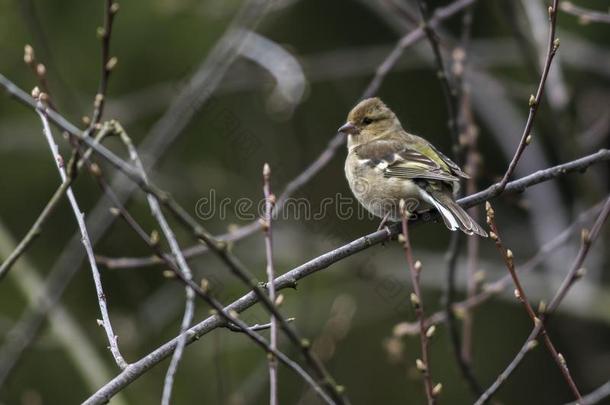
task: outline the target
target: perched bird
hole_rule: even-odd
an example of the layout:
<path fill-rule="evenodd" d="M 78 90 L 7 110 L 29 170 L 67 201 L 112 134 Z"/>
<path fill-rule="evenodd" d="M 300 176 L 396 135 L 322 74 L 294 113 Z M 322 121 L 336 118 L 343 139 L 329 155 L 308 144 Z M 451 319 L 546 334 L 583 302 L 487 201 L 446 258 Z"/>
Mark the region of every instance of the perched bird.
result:
<path fill-rule="evenodd" d="M 345 172 L 350 188 L 360 203 L 371 213 L 383 219 L 380 230 L 387 220 L 400 221 L 399 203 L 401 199 L 405 200 L 407 209 L 411 214 L 435 208 L 438 212 L 449 230 L 459 229 L 469 235 L 476 234 L 487 238 L 487 233 L 453 200 L 453 191 L 459 187 L 459 178 L 469 178 L 458 166 L 423 138 L 406 132 L 393 111 L 378 98 L 370 98 L 362 101 L 351 110 L 345 124 L 338 131 L 347 135 L 348 153 L 345 164 Z"/>

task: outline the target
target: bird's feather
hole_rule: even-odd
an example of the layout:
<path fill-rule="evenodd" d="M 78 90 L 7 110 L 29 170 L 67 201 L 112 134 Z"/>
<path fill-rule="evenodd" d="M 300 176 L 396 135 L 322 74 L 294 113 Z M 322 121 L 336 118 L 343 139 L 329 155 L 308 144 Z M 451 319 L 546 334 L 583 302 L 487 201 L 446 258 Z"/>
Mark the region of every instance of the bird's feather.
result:
<path fill-rule="evenodd" d="M 354 150 L 360 160 L 372 167 L 376 167 L 383 171 L 384 177 L 388 178 L 415 179 L 425 179 L 445 181 L 452 184 L 459 182 L 459 178 L 454 173 L 450 165 L 443 163 L 443 158 L 434 159 L 407 144 L 399 140 L 385 139 L 381 139 L 357 146 Z"/>

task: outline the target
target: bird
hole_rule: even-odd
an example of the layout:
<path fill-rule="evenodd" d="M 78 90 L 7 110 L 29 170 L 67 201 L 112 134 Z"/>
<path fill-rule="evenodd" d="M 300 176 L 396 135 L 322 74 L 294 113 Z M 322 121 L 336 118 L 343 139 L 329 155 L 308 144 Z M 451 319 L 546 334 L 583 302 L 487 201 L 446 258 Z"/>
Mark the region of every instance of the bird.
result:
<path fill-rule="evenodd" d="M 347 136 L 347 146 L 348 152 L 345 164 L 345 174 L 351 190 L 358 201 L 367 211 L 382 219 L 379 230 L 389 221 L 397 222 L 401 221 L 401 199 L 408 212 L 414 214 L 436 209 L 440 215 L 446 227 L 453 231 L 460 230 L 466 234 L 487 237 L 487 232 L 460 207 L 454 199 L 454 192 L 459 189 L 460 178 L 470 178 L 457 165 L 424 138 L 411 134 L 404 130 L 397 116 L 379 97 L 363 99 L 349 112 L 346 123 L 339 128 L 338 132 Z"/>

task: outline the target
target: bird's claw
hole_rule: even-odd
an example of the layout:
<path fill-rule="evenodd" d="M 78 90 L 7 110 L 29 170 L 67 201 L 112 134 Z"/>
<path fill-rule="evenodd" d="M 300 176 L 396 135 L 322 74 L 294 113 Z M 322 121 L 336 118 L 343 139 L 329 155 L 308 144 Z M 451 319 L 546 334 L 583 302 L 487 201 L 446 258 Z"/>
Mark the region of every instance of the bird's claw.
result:
<path fill-rule="evenodd" d="M 381 243 L 381 246 L 385 247 L 386 246 L 386 242 L 390 239 L 391 235 L 391 231 L 389 227 L 386 225 L 384 225 L 383 228 L 379 228 L 378 231 L 383 229 L 387 234 L 387 240 L 383 240 Z"/>

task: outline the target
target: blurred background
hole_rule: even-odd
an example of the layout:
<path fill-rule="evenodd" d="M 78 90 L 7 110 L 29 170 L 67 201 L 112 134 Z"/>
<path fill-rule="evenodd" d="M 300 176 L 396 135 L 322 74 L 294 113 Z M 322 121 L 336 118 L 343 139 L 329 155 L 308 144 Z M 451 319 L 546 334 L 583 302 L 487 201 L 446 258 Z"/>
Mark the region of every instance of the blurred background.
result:
<path fill-rule="evenodd" d="M 420 23 L 416 2 L 403 0 L 257 0 L 155 0 L 122 3 L 112 31 L 111 54 L 119 60 L 110 78 L 105 119 L 118 119 L 143 151 L 144 162 L 153 166 L 150 177 L 193 214 L 202 214 L 202 199 L 227 200 L 226 216 L 208 215 L 201 221 L 213 234 L 224 234 L 259 217 L 255 206 L 262 197 L 262 165 L 268 161 L 272 170 L 272 189 L 279 195 L 289 181 L 302 172 L 324 150 L 399 38 Z M 78 404 L 119 372 L 107 349 L 90 271 L 85 263 L 72 211 L 63 200 L 34 245 L 0 284 L 0 404 Z M 424 403 L 425 399 L 415 361 L 420 352 L 418 337 L 399 332 L 416 319 L 408 302 L 411 287 L 402 249 L 393 241 L 355 255 L 299 282 L 297 290 L 284 290 L 283 312 L 308 339 L 354 404 Z M 472 17 L 469 39 L 464 37 L 464 13 L 458 13 L 437 28 L 448 69 L 462 76 L 473 117 L 469 127 L 477 135 L 478 176 L 471 186 L 482 190 L 503 174 L 521 135 L 527 115 L 527 100 L 537 87 L 548 34 L 546 0 L 480 0 L 466 13 Z M 517 168 L 516 177 L 610 147 L 610 26 L 559 11 L 557 28 L 561 44 L 533 132 L 533 141 Z M 45 64 L 48 87 L 58 111 L 82 127 L 82 116 L 90 115 L 99 80 L 100 43 L 95 30 L 103 21 L 104 2 L 0 0 L 0 72 L 29 92 L 39 82 L 23 60 L 24 45 L 33 45 L 37 61 Z M 591 226 L 596 206 L 609 192 L 609 165 L 604 163 L 495 201 L 498 225 L 519 266 L 546 245 L 549 252 L 535 262 L 522 281 L 534 305 L 553 296 L 577 251 L 581 226 Z M 3 95 L 0 101 L 0 257 L 3 261 L 25 234 L 60 182 L 35 113 Z M 572 290 L 547 328 L 582 391 L 589 392 L 610 379 L 610 288 L 608 234 L 606 229 L 586 260 L 587 274 Z M 172 403 L 268 404 L 267 356 L 242 335 L 220 328 L 188 347 L 176 377 Z M 132 268 L 102 268 L 104 285 L 119 346 L 129 362 L 139 359 L 178 333 L 184 305 L 184 288 L 163 276 L 163 265 Z M 453 156 L 445 103 L 426 38 L 406 50 L 376 93 L 398 114 L 407 131 L 423 135 L 449 156 Z M 488 387 L 519 350 L 532 326 L 509 287 L 472 311 L 472 367 L 482 386 Z M 322 216 L 288 214 L 274 223 L 276 273 L 281 273 L 378 228 L 376 218 L 339 216 L 333 203 Z M 98 205 L 103 193 L 85 172 L 77 180 L 74 189 L 96 240 L 95 253 L 106 258 L 149 257 L 151 253 L 126 224 L 108 214 L 108 205 Z M 558 404 L 573 399 L 553 360 L 541 346 L 532 351 L 496 395 L 501 403 Z M 427 316 L 442 310 L 447 274 L 446 254 L 451 234 L 440 223 L 414 228 L 411 235 L 415 256 L 423 262 L 422 282 Z M 474 400 L 457 367 L 446 327 L 440 323 L 431 345 L 433 379 L 444 384 L 440 403 L 465 404 Z M 465 297 L 468 274 L 480 290 L 507 273 L 491 240 L 480 240 L 478 263 L 469 264 L 463 242 L 457 265 L 458 301 Z M 308 200 L 315 214 L 324 200 L 351 196 L 342 170 L 346 152 L 342 145 L 328 165 L 293 195 Z M 203 254 L 191 260 L 196 279 L 208 278 L 217 297 L 227 304 L 247 292 L 215 257 Z M 111 404 L 159 403 L 167 359 L 122 391 Z M 260 231 L 235 243 L 233 251 L 261 279 L 265 278 L 264 240 Z M 317 397 L 290 371 L 280 366 L 280 403 L 319 403 Z M 155 228 L 143 193 L 135 192 L 126 206 L 148 231 Z M 36 316 L 44 284 L 63 293 L 49 316 Z M 250 323 L 265 323 L 268 316 L 256 306 L 242 315 Z M 576 5 L 608 13 L 606 0 L 576 1 Z M 188 233 L 174 225 L 183 247 L 198 245 Z M 34 343 L 17 355 L 25 326 Z M 196 322 L 208 316 L 209 307 L 197 300 Z M 300 357 L 283 337 L 280 347 L 295 359 Z M 181 102 L 187 112 L 180 120 L 170 106 Z M 256 204 L 240 214 L 239 198 L 249 199 Z M 119 143 L 110 139 L 108 147 L 126 157 Z M 428 1 L 430 12 L 451 2 Z M 64 156 L 69 156 L 69 143 L 59 140 Z"/>

